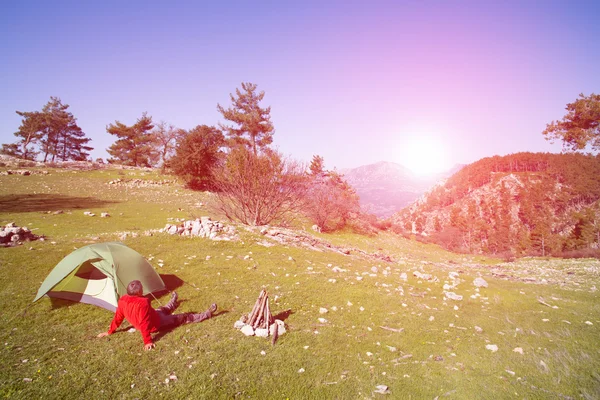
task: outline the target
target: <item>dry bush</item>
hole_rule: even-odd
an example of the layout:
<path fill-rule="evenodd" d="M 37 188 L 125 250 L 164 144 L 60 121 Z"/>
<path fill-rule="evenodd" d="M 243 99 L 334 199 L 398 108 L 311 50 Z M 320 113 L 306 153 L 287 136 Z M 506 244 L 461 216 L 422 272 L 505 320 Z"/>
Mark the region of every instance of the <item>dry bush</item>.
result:
<path fill-rule="evenodd" d="M 268 151 L 255 155 L 244 147 L 239 146 L 231 150 L 227 157 L 224 167 L 215 173 L 215 181 L 217 200 L 217 207 L 231 220 L 236 220 L 247 225 L 257 226 L 269 224 L 292 214 L 301 209 L 306 185 L 306 180 L 303 167 L 298 163 L 291 160 L 284 159 L 277 153 L 273 151 Z"/>

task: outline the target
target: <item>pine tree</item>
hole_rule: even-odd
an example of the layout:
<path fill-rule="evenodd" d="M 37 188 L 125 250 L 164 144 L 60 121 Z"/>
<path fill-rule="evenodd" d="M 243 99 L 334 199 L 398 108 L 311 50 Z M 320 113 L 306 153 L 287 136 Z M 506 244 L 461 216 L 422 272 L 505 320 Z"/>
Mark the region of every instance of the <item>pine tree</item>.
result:
<path fill-rule="evenodd" d="M 217 105 L 217 109 L 227 121 L 233 122 L 237 126 L 232 126 L 222 125 L 222 128 L 227 134 L 233 145 L 243 145 L 250 149 L 255 156 L 258 156 L 258 151 L 266 148 L 273 142 L 274 127 L 270 119 L 270 107 L 265 108 L 261 108 L 259 103 L 263 100 L 265 92 L 256 93 L 257 85 L 252 83 L 242 83 L 242 91 L 236 88 L 236 96 L 230 94 L 232 106 L 226 109 L 219 104 Z"/>
<path fill-rule="evenodd" d="M 61 160 L 86 160 L 93 148 L 86 145 L 92 140 L 87 138 L 72 113 L 68 111 L 69 105 L 63 104 L 60 98 L 51 97 L 49 102 L 43 107 L 42 111 L 26 112 L 17 111 L 17 114 L 23 117 L 19 130 L 14 134 L 21 139 L 13 145 L 4 145 L 4 149 L 26 159 L 35 159 L 39 151 L 29 148 L 29 145 L 38 146 L 44 154 L 43 162 L 47 162 L 50 156 L 50 161 Z"/>
<path fill-rule="evenodd" d="M 153 138 L 150 132 L 154 127 L 151 116 L 144 112 L 134 125 L 130 126 L 125 125 L 118 121 L 107 126 L 107 132 L 120 138 L 106 150 L 113 158 L 108 159 L 109 163 L 121 163 L 122 165 L 152 167 L 152 155 L 153 151 L 152 142 Z"/>

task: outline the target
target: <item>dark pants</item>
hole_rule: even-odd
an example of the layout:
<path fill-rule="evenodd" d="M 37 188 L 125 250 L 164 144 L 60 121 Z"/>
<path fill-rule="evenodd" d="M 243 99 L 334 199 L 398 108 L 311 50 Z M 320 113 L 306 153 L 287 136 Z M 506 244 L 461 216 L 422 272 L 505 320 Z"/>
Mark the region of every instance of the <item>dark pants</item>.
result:
<path fill-rule="evenodd" d="M 201 313 L 192 313 L 172 314 L 178 306 L 178 304 L 172 297 L 168 304 L 157 309 L 156 310 L 159 316 L 160 324 L 158 329 L 176 327 L 183 324 L 203 321 L 212 317 L 212 314 L 209 310 Z"/>

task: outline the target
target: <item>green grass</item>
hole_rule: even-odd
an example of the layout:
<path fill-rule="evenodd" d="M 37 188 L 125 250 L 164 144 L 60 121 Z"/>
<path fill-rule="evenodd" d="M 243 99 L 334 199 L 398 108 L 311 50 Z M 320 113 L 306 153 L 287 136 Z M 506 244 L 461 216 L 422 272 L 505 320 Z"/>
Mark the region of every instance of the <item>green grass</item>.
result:
<path fill-rule="evenodd" d="M 111 170 L 78 172 L 51 170 L 49 175 L 0 176 L 0 224 L 15 222 L 49 238 L 14 248 L 0 248 L 0 320 L 1 352 L 0 395 L 6 398 L 199 398 L 348 399 L 382 397 L 372 393 L 378 384 L 388 385 L 392 398 L 586 398 L 600 398 L 600 305 L 595 287 L 600 287 L 600 263 L 596 260 L 523 259 L 506 265 L 494 259 L 452 253 L 387 233 L 369 237 L 350 234 L 317 235 L 332 244 L 391 256 L 395 262 L 280 245 L 266 247 L 256 244 L 265 237 L 238 227 L 241 241 L 226 242 L 174 237 L 156 233 L 147 237 L 144 231 L 160 229 L 172 218 L 211 215 L 208 194 L 191 192 L 174 183 L 158 187 L 134 188 L 106 184 L 112 179 L 173 179 L 149 172 Z M 118 240 L 123 232 L 130 232 L 124 242 L 151 260 L 158 273 L 180 279 L 181 311 L 199 311 L 216 301 L 223 312 L 211 320 L 178 328 L 161 336 L 154 351 L 144 352 L 140 333 L 121 332 L 100 340 L 94 336 L 107 329 L 113 314 L 89 305 L 43 299 L 34 305 L 30 304 L 47 273 L 73 249 L 92 242 Z M 273 347 L 270 340 L 244 336 L 233 328 L 234 321 L 250 311 L 262 287 L 268 288 L 273 314 L 289 311 L 287 331 Z M 462 301 L 445 300 L 442 287 L 451 271 L 458 272 L 461 281 L 453 291 L 464 296 Z M 436 277 L 435 281 L 419 281 L 413 274 L 417 269 Z M 481 275 L 490 286 L 476 291 L 471 281 Z M 497 353 L 486 349 L 486 344 L 498 345 Z M 83 211 L 93 211 L 97 217 L 83 216 Z M 111 218 L 99 218 L 101 212 L 110 212 Z M 541 305 L 539 298 L 558 309 Z M 158 300 L 164 304 L 168 298 L 167 294 Z M 335 265 L 346 272 L 333 272 Z M 320 315 L 321 306 L 330 312 Z M 519 346 L 524 354 L 512 351 Z"/>

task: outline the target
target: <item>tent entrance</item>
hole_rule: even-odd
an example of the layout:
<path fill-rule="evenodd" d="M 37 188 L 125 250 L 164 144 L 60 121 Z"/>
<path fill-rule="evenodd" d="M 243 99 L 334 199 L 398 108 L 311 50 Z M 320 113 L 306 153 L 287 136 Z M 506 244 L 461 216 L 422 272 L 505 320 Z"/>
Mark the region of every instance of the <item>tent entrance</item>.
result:
<path fill-rule="evenodd" d="M 99 261 L 91 259 L 86 261 L 75 269 L 46 294 L 51 297 L 64 299 L 96 305 L 100 306 L 104 308 L 116 310 L 117 300 L 113 279 L 104 274 L 101 270 L 95 267 L 93 263 Z"/>

